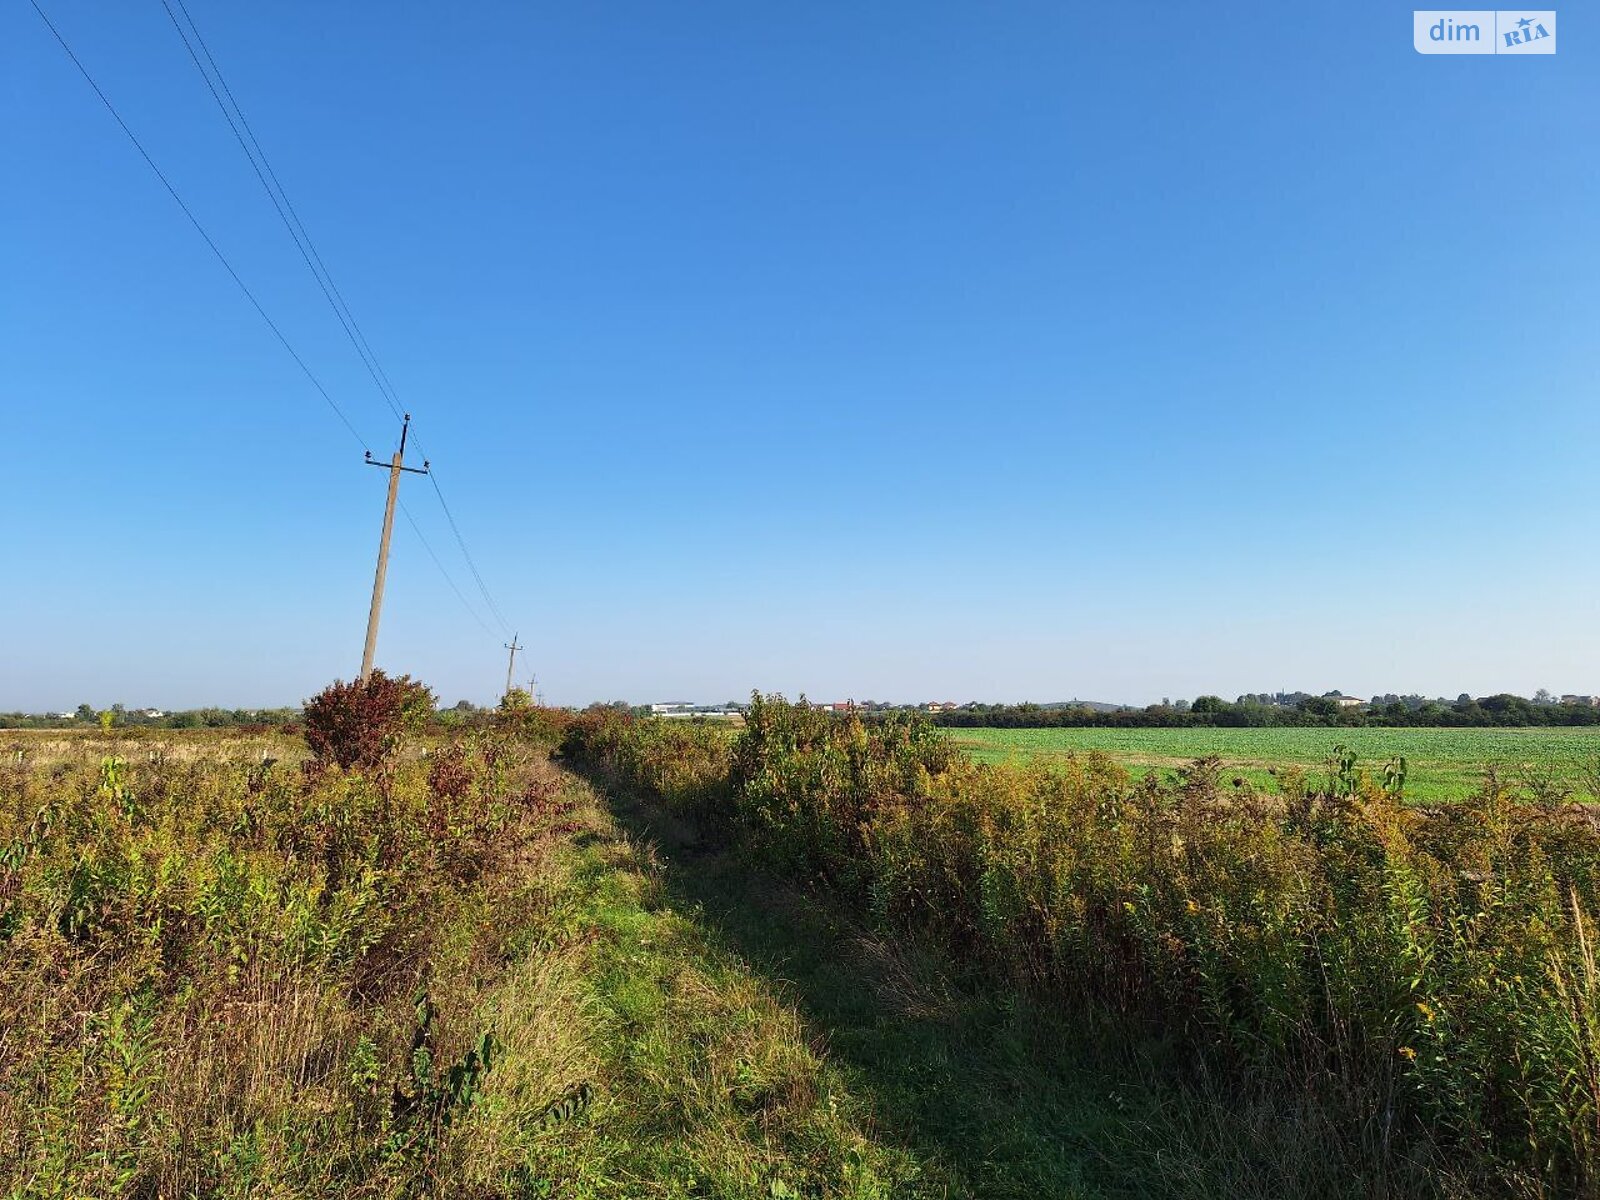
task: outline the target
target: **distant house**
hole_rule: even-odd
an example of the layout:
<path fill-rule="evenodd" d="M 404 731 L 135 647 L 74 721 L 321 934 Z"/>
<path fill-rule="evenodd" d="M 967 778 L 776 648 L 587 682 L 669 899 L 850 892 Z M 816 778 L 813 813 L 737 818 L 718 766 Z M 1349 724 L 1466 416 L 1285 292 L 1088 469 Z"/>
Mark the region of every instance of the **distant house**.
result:
<path fill-rule="evenodd" d="M 688 702 L 664 702 L 651 704 L 649 708 L 653 716 L 669 719 L 728 719 L 742 716 L 737 708 L 720 705 L 707 705 Z"/>
<path fill-rule="evenodd" d="M 148 709 L 137 710 L 133 715 L 149 719 L 162 719 L 166 714 L 161 710 L 153 708 L 146 708 Z"/>
<path fill-rule="evenodd" d="M 1341 709 L 1356 709 L 1364 706 L 1367 702 L 1359 698 L 1343 696 L 1331 697 L 1337 703 Z"/>
<path fill-rule="evenodd" d="M 1561 703 L 1565 705 L 1573 705 L 1587 707 L 1600 707 L 1600 697 L 1588 695 L 1567 694 L 1561 697 Z"/>
<path fill-rule="evenodd" d="M 929 702 L 925 707 L 925 711 L 932 713 L 954 711 L 959 707 L 954 701 L 945 701 L 941 702 Z"/>

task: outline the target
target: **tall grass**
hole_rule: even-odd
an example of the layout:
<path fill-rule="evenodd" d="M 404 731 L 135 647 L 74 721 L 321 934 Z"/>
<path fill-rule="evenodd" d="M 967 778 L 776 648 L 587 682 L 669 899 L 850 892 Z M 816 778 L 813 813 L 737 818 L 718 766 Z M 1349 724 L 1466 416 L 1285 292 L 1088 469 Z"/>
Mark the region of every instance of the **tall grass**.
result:
<path fill-rule="evenodd" d="M 474 1200 L 823 1197 L 964 1196 L 942 1169 L 879 1137 L 871 1107 L 827 1061 L 804 1018 L 697 919 L 667 903 L 659 860 L 620 831 L 581 782 L 547 761 L 566 714 L 509 708 L 446 740 L 381 736 L 378 760 L 353 770 L 310 759 L 298 739 L 201 733 L 137 738 L 60 738 L 36 756 L 37 739 L 18 739 L 0 762 L 0 1195 L 12 1200 L 94 1197 L 462 1197 Z"/>
<path fill-rule="evenodd" d="M 736 834 L 787 871 L 846 893 L 888 930 L 916 933 L 1001 980 L 1111 1017 L 1128 1037 L 1162 1036 L 1207 1070 L 1280 1083 L 1302 1113 L 1309 1097 L 1318 1129 L 1337 1128 L 1357 1146 L 1373 1192 L 1413 1189 L 1425 1158 L 1479 1187 L 1555 1195 L 1600 1195 L 1600 978 L 1594 965 L 1600 838 L 1591 809 L 1522 797 L 1491 773 L 1474 794 L 1432 812 L 1404 804 L 1402 769 L 1375 780 L 1344 756 L 1316 781 L 1290 773 L 1280 793 L 1262 794 L 1203 759 L 1171 781 L 1134 778 L 1102 754 L 1031 768 L 977 765 L 956 754 L 934 730 L 910 722 L 870 726 L 776 698 L 755 698 L 742 733 L 596 714 L 573 726 L 567 748 L 708 824 Z"/>
<path fill-rule="evenodd" d="M 149 741 L 110 747 L 126 751 L 34 765 L 25 742 L 0 767 L 0 1195 L 25 1196 L 396 1193 L 416 1188 L 434 1170 L 444 1130 L 471 1105 L 497 1050 L 492 1035 L 436 1002 L 462 974 L 483 973 L 497 961 L 493 935 L 457 944 L 455 918 L 482 902 L 482 881 L 523 859 L 560 823 L 552 769 L 514 740 L 487 731 L 424 759 L 398 759 L 373 772 L 271 761 L 169 760 Z"/>

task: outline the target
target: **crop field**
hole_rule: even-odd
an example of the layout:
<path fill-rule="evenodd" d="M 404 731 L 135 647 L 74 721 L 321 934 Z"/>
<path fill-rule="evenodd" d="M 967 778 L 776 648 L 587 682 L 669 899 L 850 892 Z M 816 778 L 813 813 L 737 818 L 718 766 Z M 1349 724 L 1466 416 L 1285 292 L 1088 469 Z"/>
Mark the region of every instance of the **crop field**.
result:
<path fill-rule="evenodd" d="M 1323 769 L 1336 744 L 1355 752 L 1361 765 L 1378 775 L 1391 759 L 1402 756 L 1407 760 L 1406 796 L 1415 801 L 1434 802 L 1461 799 L 1478 787 L 1486 767 L 1494 764 L 1508 781 L 1524 786 L 1544 776 L 1593 800 L 1596 768 L 1600 753 L 1600 729 L 1195 728 L 1191 729 L 1029 729 L 959 728 L 946 731 L 960 748 L 979 761 L 994 763 L 1059 760 L 1088 751 L 1103 751 L 1135 772 L 1178 770 L 1199 757 L 1217 755 L 1229 770 L 1264 788 L 1273 786 L 1272 770 L 1295 766 L 1314 773 Z"/>

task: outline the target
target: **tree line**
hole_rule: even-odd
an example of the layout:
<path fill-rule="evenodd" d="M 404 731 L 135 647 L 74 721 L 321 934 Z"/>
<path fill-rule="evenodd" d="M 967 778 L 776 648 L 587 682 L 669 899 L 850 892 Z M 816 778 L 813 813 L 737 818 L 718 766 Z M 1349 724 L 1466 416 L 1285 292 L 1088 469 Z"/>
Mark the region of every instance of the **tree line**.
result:
<path fill-rule="evenodd" d="M 245 726 L 273 726 L 296 723 L 301 719 L 301 709 L 297 707 L 243 710 L 211 707 L 162 713 L 154 717 L 144 710 L 130 710 L 120 703 L 101 711 L 88 704 L 80 704 L 73 714 L 31 714 L 19 712 L 0 713 L 0 729 L 134 728 L 139 727 L 162 729 L 229 728 Z"/>
<path fill-rule="evenodd" d="M 1586 704 L 1544 703 L 1504 693 L 1480 698 L 1461 695 L 1454 703 L 1442 699 L 1400 698 L 1360 708 L 1345 706 L 1334 696 L 1307 696 L 1291 704 L 1273 704 L 1247 696 L 1231 702 L 1216 696 L 1202 696 L 1190 703 L 1167 703 L 1103 711 L 1083 706 L 1046 707 L 1035 703 L 978 705 L 931 715 L 937 725 L 956 727 L 1075 728 L 1301 727 L 1535 727 L 1600 725 L 1600 709 Z"/>

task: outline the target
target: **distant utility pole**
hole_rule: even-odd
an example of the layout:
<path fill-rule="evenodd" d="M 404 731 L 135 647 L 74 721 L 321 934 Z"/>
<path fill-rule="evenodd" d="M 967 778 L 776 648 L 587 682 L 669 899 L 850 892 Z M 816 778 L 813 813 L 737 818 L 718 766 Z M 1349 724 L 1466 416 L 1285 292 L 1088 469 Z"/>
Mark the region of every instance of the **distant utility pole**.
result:
<path fill-rule="evenodd" d="M 403 458 L 410 420 L 408 412 L 403 418 L 402 433 L 399 446 L 388 466 L 390 474 L 385 512 L 365 641 L 360 679 L 364 684 L 371 676 L 384 589 L 399 481 L 402 472 L 428 474 L 429 464 L 425 459 L 423 468 L 404 467 Z M 367 465 L 385 466 L 366 451 Z"/>
<path fill-rule="evenodd" d="M 537 674 L 529 676 L 530 692 L 533 702 L 537 706 L 542 706 L 538 687 Z"/>
<path fill-rule="evenodd" d="M 503 645 L 508 649 L 510 653 L 504 694 L 508 696 L 511 692 L 515 657 L 518 650 L 523 648 L 517 643 L 517 635 L 514 634 L 512 643 Z"/>

